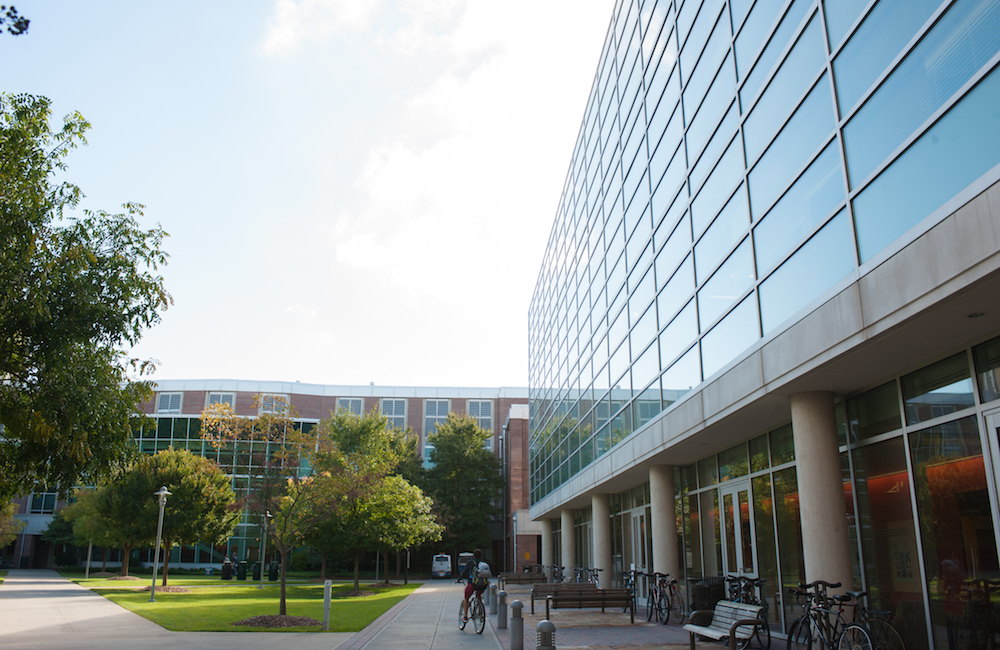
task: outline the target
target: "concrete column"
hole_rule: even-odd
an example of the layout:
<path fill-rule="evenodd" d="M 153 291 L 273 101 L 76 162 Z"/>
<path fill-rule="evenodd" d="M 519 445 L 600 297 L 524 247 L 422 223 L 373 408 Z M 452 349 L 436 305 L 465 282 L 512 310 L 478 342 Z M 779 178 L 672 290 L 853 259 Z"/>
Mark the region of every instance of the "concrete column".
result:
<path fill-rule="evenodd" d="M 561 546 L 562 556 L 561 563 L 564 569 L 563 581 L 570 581 L 572 574 L 571 568 L 576 566 L 575 539 L 575 530 L 573 510 L 569 509 L 561 509 Z"/>
<path fill-rule="evenodd" d="M 682 574 L 678 553 L 675 500 L 674 466 L 651 466 L 649 470 L 650 488 L 653 571 L 668 574 L 679 580 Z"/>
<path fill-rule="evenodd" d="M 544 566 L 550 567 L 554 564 L 553 533 L 552 519 L 544 518 L 540 522 L 542 531 L 541 536 L 541 558 L 540 563 Z M 551 568 L 544 568 L 543 571 L 545 573 L 547 582 L 551 582 Z"/>
<path fill-rule="evenodd" d="M 592 526 L 594 557 L 594 567 L 602 569 L 599 573 L 599 588 L 609 588 L 611 584 L 611 577 L 612 561 L 610 508 L 607 494 L 592 494 Z"/>
<path fill-rule="evenodd" d="M 833 394 L 825 392 L 810 392 L 791 395 L 791 410 L 802 533 L 803 551 L 807 582 L 818 580 L 841 583 L 840 593 L 853 588 L 852 563 L 837 434 Z"/>

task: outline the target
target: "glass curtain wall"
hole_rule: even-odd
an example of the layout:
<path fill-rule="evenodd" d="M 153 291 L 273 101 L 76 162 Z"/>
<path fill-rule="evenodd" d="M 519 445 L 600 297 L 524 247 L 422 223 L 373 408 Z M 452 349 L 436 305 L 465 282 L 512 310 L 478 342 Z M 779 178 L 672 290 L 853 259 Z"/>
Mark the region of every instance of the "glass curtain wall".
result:
<path fill-rule="evenodd" d="M 529 367 L 532 503 L 536 503 L 770 333 L 780 330 L 957 194 L 986 177 L 1000 160 L 1000 74 L 995 67 L 1000 44 L 1000 0 L 876 0 L 868 2 L 817 0 L 618 0 L 612 15 L 529 310 Z"/>

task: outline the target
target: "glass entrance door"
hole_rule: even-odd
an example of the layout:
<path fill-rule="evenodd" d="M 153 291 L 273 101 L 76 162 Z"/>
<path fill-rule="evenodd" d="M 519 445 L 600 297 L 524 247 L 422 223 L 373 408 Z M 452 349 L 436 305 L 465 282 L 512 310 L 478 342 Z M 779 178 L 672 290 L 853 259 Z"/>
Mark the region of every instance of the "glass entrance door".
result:
<path fill-rule="evenodd" d="M 753 530 L 753 509 L 751 503 L 750 484 L 747 480 L 720 486 L 720 501 L 723 524 L 723 554 L 726 573 L 737 573 L 756 576 L 757 572 Z"/>

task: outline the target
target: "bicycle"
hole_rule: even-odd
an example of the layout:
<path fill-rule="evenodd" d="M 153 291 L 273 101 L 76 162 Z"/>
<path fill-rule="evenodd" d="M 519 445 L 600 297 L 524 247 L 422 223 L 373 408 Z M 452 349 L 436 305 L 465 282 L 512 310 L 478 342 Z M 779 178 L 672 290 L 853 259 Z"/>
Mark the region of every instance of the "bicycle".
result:
<path fill-rule="evenodd" d="M 754 605 L 762 607 L 759 613 L 760 624 L 755 628 L 753 635 L 743 647 L 751 645 L 765 650 L 769 649 L 771 641 L 768 614 L 768 603 L 763 597 L 762 588 L 765 580 L 743 575 L 734 575 L 726 577 L 730 601 Z"/>
<path fill-rule="evenodd" d="M 627 605 L 623 608 L 623 612 L 628 612 L 631 606 L 634 612 L 634 605 L 636 598 L 636 594 L 639 576 L 644 575 L 640 572 L 635 570 L 622 572 L 621 577 L 622 588 L 627 589 L 630 591 L 632 605 Z"/>
<path fill-rule="evenodd" d="M 588 575 L 587 582 L 597 585 L 599 585 L 599 573 L 604 569 L 598 568 L 590 568 L 585 570 L 590 574 Z"/>
<path fill-rule="evenodd" d="M 889 611 L 878 611 L 869 609 L 863 601 L 867 596 L 867 591 L 848 591 L 847 594 L 852 598 L 855 609 L 854 621 L 866 627 L 871 638 L 875 650 L 905 650 L 905 645 L 899 633 L 892 624 L 893 613 Z"/>
<path fill-rule="evenodd" d="M 464 630 L 469 620 L 473 621 L 475 630 L 477 634 L 482 634 L 485 628 L 486 616 L 485 606 L 482 600 L 482 594 L 484 590 L 475 589 L 472 597 L 470 597 L 469 603 L 468 616 L 465 616 L 464 607 L 464 602 L 459 602 L 458 621 L 458 626 L 459 630 Z M 460 580 L 456 583 L 462 584 Z"/>
<path fill-rule="evenodd" d="M 874 646 L 869 633 L 863 626 L 857 623 L 847 623 L 843 615 L 843 605 L 852 597 L 829 595 L 826 590 L 839 587 L 841 583 L 830 583 L 820 580 L 808 584 L 800 583 L 798 589 L 788 588 L 787 592 L 800 599 L 803 610 L 802 616 L 794 622 L 789 630 L 787 641 L 787 650 L 813 650 L 815 644 L 816 650 L 873 650 Z"/>

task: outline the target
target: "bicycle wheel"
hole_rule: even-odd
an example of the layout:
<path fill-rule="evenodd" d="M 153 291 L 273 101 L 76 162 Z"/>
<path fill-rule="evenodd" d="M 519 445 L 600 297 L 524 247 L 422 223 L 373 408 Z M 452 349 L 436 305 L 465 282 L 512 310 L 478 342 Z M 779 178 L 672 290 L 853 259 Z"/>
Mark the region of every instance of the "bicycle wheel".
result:
<path fill-rule="evenodd" d="M 679 590 L 671 593 L 670 612 L 675 622 L 681 624 L 686 618 L 686 604 L 682 594 Z"/>
<path fill-rule="evenodd" d="M 808 618 L 800 618 L 793 623 L 789 631 L 786 644 L 787 650 L 811 650 L 812 641 L 811 626 Z"/>
<path fill-rule="evenodd" d="M 656 603 L 656 621 L 665 624 L 668 622 L 670 614 L 668 596 L 665 592 L 659 591 Z"/>
<path fill-rule="evenodd" d="M 467 620 L 464 615 L 463 608 L 463 602 L 460 601 L 458 611 L 458 627 L 460 630 L 464 630 Z M 471 608 L 471 602 L 470 605 Z"/>
<path fill-rule="evenodd" d="M 905 650 L 905 646 L 900 635 L 888 621 L 876 618 L 868 618 L 867 625 L 875 650 Z"/>
<path fill-rule="evenodd" d="M 849 624 L 844 629 L 838 641 L 838 650 L 873 650 L 874 647 L 870 636 L 867 630 L 859 624 Z"/>
<path fill-rule="evenodd" d="M 655 614 L 656 609 L 657 593 L 655 587 L 649 589 L 647 595 L 645 609 L 646 609 L 647 621 L 652 621 Z"/>
<path fill-rule="evenodd" d="M 473 618 L 475 630 L 477 634 L 482 634 L 485 628 L 486 619 L 485 608 L 481 599 L 478 596 L 473 602 Z"/>
<path fill-rule="evenodd" d="M 755 628 L 753 636 L 750 641 L 749 647 L 756 649 L 769 650 L 771 641 L 771 637 L 770 633 L 769 624 L 765 613 L 761 612 L 759 625 Z"/>

